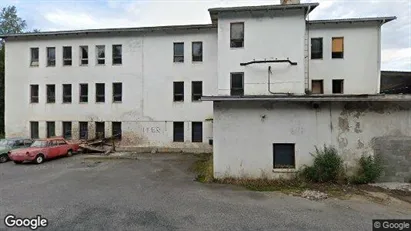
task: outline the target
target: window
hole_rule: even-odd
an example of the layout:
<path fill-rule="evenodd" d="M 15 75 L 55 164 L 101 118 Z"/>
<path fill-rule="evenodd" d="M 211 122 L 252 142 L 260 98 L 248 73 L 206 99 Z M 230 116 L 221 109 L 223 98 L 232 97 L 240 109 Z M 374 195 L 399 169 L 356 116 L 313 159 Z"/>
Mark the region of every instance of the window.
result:
<path fill-rule="evenodd" d="M 65 140 L 61 139 L 57 140 L 56 139 L 57 145 L 66 145 L 67 144 Z M 70 137 L 71 138 L 66 138 L 68 139 L 72 138 Z"/>
<path fill-rule="evenodd" d="M 174 96 L 174 101 L 184 101 L 184 82 L 174 82 L 173 86 Z"/>
<path fill-rule="evenodd" d="M 273 168 L 295 168 L 295 144 L 273 144 Z"/>
<path fill-rule="evenodd" d="M 30 85 L 30 102 L 33 103 L 38 103 L 39 101 L 39 85 Z"/>
<path fill-rule="evenodd" d="M 46 98 L 47 96 L 46 102 L 49 103 L 55 103 L 55 85 L 46 85 Z"/>
<path fill-rule="evenodd" d="M 79 102 L 84 103 L 88 102 L 88 84 L 80 84 L 80 91 Z"/>
<path fill-rule="evenodd" d="M 122 127 L 121 122 L 112 122 L 112 136 L 116 138 L 121 140 L 122 132 Z"/>
<path fill-rule="evenodd" d="M 55 47 L 47 47 L 47 66 L 55 66 Z"/>
<path fill-rule="evenodd" d="M 67 46 L 63 47 L 63 65 L 66 66 L 71 66 L 72 64 L 72 47 L 70 46 Z"/>
<path fill-rule="evenodd" d="M 63 137 L 66 139 L 71 139 L 72 137 L 72 123 L 70 122 L 63 122 Z"/>
<path fill-rule="evenodd" d="M 122 83 L 113 83 L 113 102 L 122 102 Z"/>
<path fill-rule="evenodd" d="M 344 56 L 344 39 L 343 37 L 339 37 L 337 38 L 332 38 L 332 58 L 343 58 Z"/>
<path fill-rule="evenodd" d="M 97 139 L 100 139 L 105 138 L 105 126 L 104 122 L 95 122 L 96 129 L 95 132 L 96 130 L 96 135 L 95 135 Z"/>
<path fill-rule="evenodd" d="M 202 95 L 202 81 L 193 81 L 192 84 L 192 101 L 199 101 L 201 99 Z"/>
<path fill-rule="evenodd" d="M 105 102 L 105 84 L 103 83 L 96 83 L 96 102 Z"/>
<path fill-rule="evenodd" d="M 311 41 L 311 59 L 322 59 L 323 57 L 323 38 L 312 38 Z"/>
<path fill-rule="evenodd" d="M 176 62 L 184 62 L 184 43 L 174 43 L 174 56 L 173 61 Z"/>
<path fill-rule="evenodd" d="M 46 123 L 47 131 L 47 138 L 54 137 L 55 135 L 55 122 L 48 122 Z"/>
<path fill-rule="evenodd" d="M 96 46 L 97 63 L 99 65 L 104 65 L 105 63 L 105 46 L 103 45 L 100 45 Z"/>
<path fill-rule="evenodd" d="M 80 64 L 83 65 L 88 65 L 88 46 L 80 46 Z"/>
<path fill-rule="evenodd" d="M 312 80 L 312 93 L 315 94 L 323 94 L 323 80 Z"/>
<path fill-rule="evenodd" d="M 200 62 L 203 61 L 203 46 L 202 42 L 193 42 L 192 45 L 192 61 L 196 61 Z"/>
<path fill-rule="evenodd" d="M 234 48 L 239 47 L 244 47 L 244 23 L 242 22 L 240 23 L 231 23 L 230 26 L 230 47 Z"/>
<path fill-rule="evenodd" d="M 202 122 L 192 122 L 192 142 L 203 142 L 203 127 Z"/>
<path fill-rule="evenodd" d="M 244 73 L 231 73 L 231 87 L 230 94 L 233 95 L 240 95 L 238 96 L 244 95 L 244 78 L 243 80 Z"/>
<path fill-rule="evenodd" d="M 84 139 L 84 140 L 88 139 L 88 122 L 79 122 L 79 137 L 80 139 Z"/>
<path fill-rule="evenodd" d="M 39 66 L 39 48 L 30 48 L 31 57 L 30 66 Z"/>
<path fill-rule="evenodd" d="M 31 121 L 30 124 L 30 130 L 31 138 L 34 139 L 38 139 L 39 137 L 39 123 L 37 122 Z"/>
<path fill-rule="evenodd" d="M 113 49 L 112 58 L 113 59 L 112 62 L 114 64 L 122 64 L 122 45 L 113 45 L 112 48 Z"/>
<path fill-rule="evenodd" d="M 176 142 L 184 142 L 184 122 L 173 122 L 173 141 Z"/>
<path fill-rule="evenodd" d="M 332 93 L 335 94 L 342 94 L 344 91 L 344 80 L 332 80 Z"/>
<path fill-rule="evenodd" d="M 71 84 L 63 84 L 63 103 L 71 103 L 72 101 L 72 88 Z"/>

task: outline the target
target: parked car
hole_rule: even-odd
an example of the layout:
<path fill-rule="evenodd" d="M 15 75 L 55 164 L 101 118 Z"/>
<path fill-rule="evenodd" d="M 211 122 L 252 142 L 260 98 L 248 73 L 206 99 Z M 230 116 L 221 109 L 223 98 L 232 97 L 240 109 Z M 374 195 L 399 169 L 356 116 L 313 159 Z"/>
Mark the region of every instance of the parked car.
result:
<path fill-rule="evenodd" d="M 3 163 L 8 161 L 9 160 L 8 153 L 9 152 L 12 150 L 21 148 L 25 148 L 29 147 L 32 143 L 33 142 L 31 139 L 23 138 L 10 138 L 8 139 L 1 139 L 0 142 L 0 163 Z"/>
<path fill-rule="evenodd" d="M 79 145 L 77 144 L 71 143 L 63 138 L 57 137 L 59 138 L 52 138 L 36 140 L 32 144 L 29 148 L 19 149 L 9 152 L 9 158 L 15 162 L 13 163 L 19 164 L 25 161 L 34 162 L 38 164 L 43 163 L 46 159 L 50 159 L 62 156 L 70 156 L 74 153 L 78 153 Z"/>

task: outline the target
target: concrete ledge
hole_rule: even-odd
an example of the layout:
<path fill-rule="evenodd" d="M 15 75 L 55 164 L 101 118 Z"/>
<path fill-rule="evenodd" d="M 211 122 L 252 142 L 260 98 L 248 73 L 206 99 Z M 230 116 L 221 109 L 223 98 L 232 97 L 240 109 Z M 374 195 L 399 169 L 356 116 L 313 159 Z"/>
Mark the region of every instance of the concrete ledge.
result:
<path fill-rule="evenodd" d="M 121 152 L 145 153 L 184 153 L 203 154 L 211 154 L 213 151 L 212 147 L 160 147 L 147 147 L 127 146 L 119 146 L 121 147 L 116 147 L 116 151 Z"/>

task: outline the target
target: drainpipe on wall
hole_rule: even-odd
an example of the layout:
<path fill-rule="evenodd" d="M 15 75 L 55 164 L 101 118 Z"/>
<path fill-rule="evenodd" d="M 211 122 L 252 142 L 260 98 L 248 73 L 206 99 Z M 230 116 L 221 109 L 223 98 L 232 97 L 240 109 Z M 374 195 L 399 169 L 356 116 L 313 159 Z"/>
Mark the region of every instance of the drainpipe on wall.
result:
<path fill-rule="evenodd" d="M 309 28 L 309 15 L 311 6 L 308 6 L 307 15 L 307 21 L 306 25 L 307 29 L 307 51 L 306 55 L 307 65 L 307 70 L 306 77 L 305 75 L 306 80 L 304 84 L 305 84 L 305 93 L 307 94 L 309 91 L 309 84 L 310 86 L 309 79 L 310 81 L 309 75 L 310 67 L 309 69 L 310 63 L 310 58 L 309 60 L 310 52 L 309 48 L 310 43 Z"/>
<path fill-rule="evenodd" d="M 271 84 L 270 80 L 272 72 L 271 70 L 271 66 L 269 66 L 268 69 L 268 92 L 274 95 L 274 94 L 277 95 L 289 95 L 289 93 L 280 93 L 272 92 L 271 89 Z"/>

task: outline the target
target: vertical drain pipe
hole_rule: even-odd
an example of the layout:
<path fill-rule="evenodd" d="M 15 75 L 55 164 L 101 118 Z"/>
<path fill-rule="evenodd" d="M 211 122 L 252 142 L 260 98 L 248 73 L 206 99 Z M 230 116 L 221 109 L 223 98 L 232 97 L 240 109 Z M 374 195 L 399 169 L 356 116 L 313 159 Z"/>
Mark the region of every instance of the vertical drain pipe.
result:
<path fill-rule="evenodd" d="M 309 24 L 309 15 L 311 8 L 311 6 L 308 6 L 307 13 L 307 20 L 306 24 L 307 32 L 307 55 L 306 59 L 307 61 L 307 72 L 306 76 L 303 77 L 307 79 L 306 80 L 307 83 L 305 87 L 305 93 L 307 94 L 309 92 L 309 88 L 310 82 L 309 84 L 310 77 L 309 79 L 310 72 L 309 74 L 310 68 L 310 36 L 309 29 L 310 31 Z"/>

